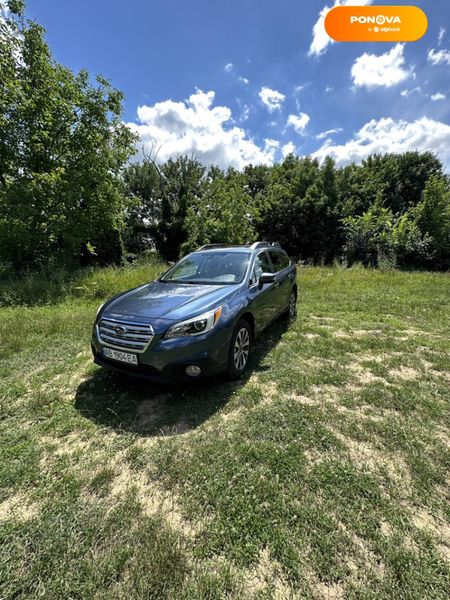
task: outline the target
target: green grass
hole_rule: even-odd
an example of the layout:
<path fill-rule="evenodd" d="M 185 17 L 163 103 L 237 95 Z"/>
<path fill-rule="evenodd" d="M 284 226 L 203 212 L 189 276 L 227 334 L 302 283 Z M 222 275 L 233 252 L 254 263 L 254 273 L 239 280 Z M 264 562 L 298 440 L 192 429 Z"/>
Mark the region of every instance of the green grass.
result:
<path fill-rule="evenodd" d="M 89 344 L 91 324 L 102 298 L 155 277 L 164 267 L 156 262 L 131 268 L 90 271 L 46 292 L 44 283 L 17 283 L 8 297 L 7 286 L 0 289 L 4 307 L 0 309 L 0 599 L 39 598 L 193 598 L 447 598 L 450 585 L 449 432 L 450 368 L 450 277 L 445 274 L 387 272 L 360 269 L 308 268 L 298 270 L 299 314 L 294 324 L 275 323 L 257 342 L 246 379 L 234 384 L 219 379 L 183 388 L 165 388 L 105 373 L 91 363 Z"/>

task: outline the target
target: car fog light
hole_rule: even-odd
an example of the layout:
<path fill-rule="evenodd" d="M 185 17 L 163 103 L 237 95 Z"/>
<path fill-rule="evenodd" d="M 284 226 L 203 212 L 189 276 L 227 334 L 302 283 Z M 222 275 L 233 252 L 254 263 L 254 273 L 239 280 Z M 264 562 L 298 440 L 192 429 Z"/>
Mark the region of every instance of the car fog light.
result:
<path fill-rule="evenodd" d="M 195 365 L 189 365 L 186 369 L 185 371 L 188 376 L 194 377 L 198 377 L 201 373 L 201 369 L 199 366 Z"/>

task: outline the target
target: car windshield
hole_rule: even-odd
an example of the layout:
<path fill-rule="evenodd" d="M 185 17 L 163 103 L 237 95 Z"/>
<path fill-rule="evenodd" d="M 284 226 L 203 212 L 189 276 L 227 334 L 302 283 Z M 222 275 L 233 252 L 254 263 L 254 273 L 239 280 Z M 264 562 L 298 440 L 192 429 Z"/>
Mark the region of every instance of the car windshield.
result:
<path fill-rule="evenodd" d="M 160 280 L 164 282 L 174 282 L 190 284 L 215 284 L 219 285 L 240 283 L 243 280 L 249 260 L 250 254 L 244 252 L 217 251 L 213 252 L 200 252 L 191 255 L 182 260 L 169 270 Z"/>

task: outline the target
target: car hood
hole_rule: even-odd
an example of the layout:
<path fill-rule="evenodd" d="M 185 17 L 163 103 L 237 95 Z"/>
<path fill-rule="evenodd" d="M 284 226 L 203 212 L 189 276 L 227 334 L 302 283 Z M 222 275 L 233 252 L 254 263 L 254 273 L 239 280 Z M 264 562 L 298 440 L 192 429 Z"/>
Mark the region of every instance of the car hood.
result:
<path fill-rule="evenodd" d="M 236 293 L 239 286 L 235 285 L 200 285 L 155 281 L 125 293 L 114 299 L 106 306 L 103 315 L 129 317 L 148 319 L 156 319 L 179 320 L 186 319 L 216 307 Z"/>

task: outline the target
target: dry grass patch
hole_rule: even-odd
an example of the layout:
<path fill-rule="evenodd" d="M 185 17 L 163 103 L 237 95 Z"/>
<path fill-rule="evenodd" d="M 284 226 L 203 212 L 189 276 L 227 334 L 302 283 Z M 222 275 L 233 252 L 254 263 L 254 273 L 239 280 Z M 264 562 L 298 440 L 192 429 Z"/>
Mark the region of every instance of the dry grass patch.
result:
<path fill-rule="evenodd" d="M 343 434 L 334 428 L 329 428 L 332 432 L 342 443 L 352 461 L 362 469 L 374 473 L 385 471 L 391 479 L 403 489 L 409 495 L 412 488 L 412 480 L 410 470 L 405 460 L 398 452 L 394 454 L 384 451 L 371 444 L 366 441 L 356 440 Z"/>
<path fill-rule="evenodd" d="M 283 570 L 281 566 L 277 561 L 272 559 L 268 547 L 260 551 L 258 563 L 253 567 L 245 570 L 242 575 L 244 598 L 254 598 L 263 593 L 269 593 L 272 600 L 289 600 L 298 597 L 283 576 Z"/>
<path fill-rule="evenodd" d="M 389 372 L 389 376 L 399 379 L 408 381 L 409 380 L 413 380 L 417 379 L 421 376 L 420 372 L 413 368 L 402 365 L 399 368 L 390 370 Z"/>
<path fill-rule="evenodd" d="M 36 503 L 31 501 L 25 492 L 20 492 L 9 497 L 0 504 L 0 522 L 11 520 L 23 522 L 29 521 L 39 513 L 39 505 Z"/>
<path fill-rule="evenodd" d="M 174 491 L 169 493 L 161 488 L 157 483 L 150 481 L 144 473 L 133 471 L 117 456 L 113 463 L 116 474 L 110 486 L 110 497 L 113 505 L 125 497 L 131 490 L 135 493 L 144 515 L 151 517 L 161 517 L 169 527 L 176 531 L 181 531 L 186 537 L 191 538 L 195 536 L 201 528 L 201 524 L 199 521 L 195 524 L 185 519 L 181 512 L 179 499 Z"/>

